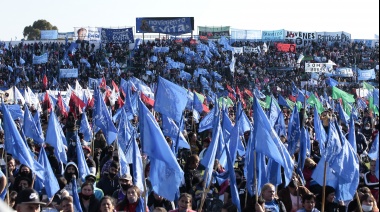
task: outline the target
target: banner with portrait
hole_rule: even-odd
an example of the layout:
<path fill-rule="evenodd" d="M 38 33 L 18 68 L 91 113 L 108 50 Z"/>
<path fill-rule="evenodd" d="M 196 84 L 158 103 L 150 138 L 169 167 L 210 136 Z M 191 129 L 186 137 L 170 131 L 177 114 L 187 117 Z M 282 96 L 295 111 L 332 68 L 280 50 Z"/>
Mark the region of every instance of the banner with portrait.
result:
<path fill-rule="evenodd" d="M 222 37 L 222 36 L 229 37 L 230 35 L 230 26 L 224 26 L 210 27 L 206 27 L 198 26 L 198 30 L 199 36 L 205 36 L 209 39 L 218 39 Z"/>
<path fill-rule="evenodd" d="M 45 40 L 56 39 L 58 38 L 58 31 L 56 30 L 43 30 L 39 31 L 41 32 L 41 40 Z"/>
<path fill-rule="evenodd" d="M 296 46 L 295 44 L 279 43 L 275 43 L 275 44 L 277 51 L 282 52 L 288 52 L 295 53 L 296 51 Z"/>
<path fill-rule="evenodd" d="M 134 43 L 133 29 L 132 27 L 130 28 L 113 29 L 107 28 L 102 28 L 101 31 L 101 41 L 104 43 L 112 42 L 115 43 Z"/>
<path fill-rule="evenodd" d="M 59 77 L 62 78 L 77 78 L 78 76 L 78 69 L 76 68 L 72 69 L 60 69 Z"/>
<path fill-rule="evenodd" d="M 37 56 L 33 54 L 33 64 L 40 64 L 47 63 L 48 59 L 48 54 L 46 53 L 42 54 L 44 55 Z"/>
<path fill-rule="evenodd" d="M 82 41 L 82 40 L 91 41 L 100 41 L 101 39 L 101 28 L 95 27 L 74 27 L 74 35 L 73 40 L 77 40 Z"/>
<path fill-rule="evenodd" d="M 262 32 L 262 40 L 283 40 L 284 38 L 284 30 L 282 29 L 280 30 L 263 31 Z"/>
<path fill-rule="evenodd" d="M 286 32 L 284 38 L 287 41 L 295 44 L 298 46 L 302 46 L 311 45 L 312 41 L 315 41 L 317 38 L 317 33 L 315 32 L 310 32 L 296 31 L 292 31 L 286 30 Z"/>
<path fill-rule="evenodd" d="M 160 33 L 174 35 L 179 35 L 183 34 L 190 33 L 194 30 L 194 18 L 192 17 L 139 17 L 141 18 L 136 18 L 136 33 Z"/>

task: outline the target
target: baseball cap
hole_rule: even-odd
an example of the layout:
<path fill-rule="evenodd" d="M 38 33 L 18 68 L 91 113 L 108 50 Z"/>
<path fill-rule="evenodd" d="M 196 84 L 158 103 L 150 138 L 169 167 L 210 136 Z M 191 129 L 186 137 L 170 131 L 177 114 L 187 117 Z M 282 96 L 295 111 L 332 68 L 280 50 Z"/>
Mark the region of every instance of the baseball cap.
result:
<path fill-rule="evenodd" d="M 33 189 L 29 188 L 27 188 L 18 193 L 16 200 L 16 204 L 24 204 L 22 203 L 29 204 L 34 204 L 45 205 L 45 203 L 40 201 L 38 192 Z"/>
<path fill-rule="evenodd" d="M 96 181 L 96 176 L 93 174 L 88 174 L 85 178 L 85 180 L 91 180 L 89 179 Z"/>
<path fill-rule="evenodd" d="M 129 174 L 124 174 L 118 179 L 127 179 L 125 180 L 131 181 L 132 180 L 132 176 Z"/>

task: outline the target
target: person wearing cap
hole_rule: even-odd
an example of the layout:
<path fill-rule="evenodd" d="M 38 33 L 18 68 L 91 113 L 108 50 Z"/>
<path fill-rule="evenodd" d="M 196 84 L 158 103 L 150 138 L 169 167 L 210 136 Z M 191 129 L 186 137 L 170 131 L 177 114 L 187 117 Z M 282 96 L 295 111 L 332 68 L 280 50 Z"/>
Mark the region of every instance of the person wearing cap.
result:
<path fill-rule="evenodd" d="M 120 188 L 113 192 L 112 197 L 116 199 L 118 204 L 120 202 L 125 198 L 125 197 L 127 193 L 128 188 L 132 186 L 133 184 L 132 180 L 132 176 L 128 173 L 127 174 L 123 174 L 119 179 L 119 182 Z"/>
<path fill-rule="evenodd" d="M 90 174 L 85 177 L 85 182 L 87 183 L 89 183 L 93 184 L 94 188 L 94 194 L 97 200 L 103 199 L 104 195 L 103 191 L 99 188 L 96 187 L 96 176 L 94 174 Z M 82 192 L 81 191 L 80 187 L 78 190 L 78 193 Z"/>
<path fill-rule="evenodd" d="M 82 146 L 84 155 L 85 157 L 86 162 L 91 174 L 96 175 L 96 164 L 94 160 L 92 159 L 91 154 L 91 148 L 87 146 Z"/>
<path fill-rule="evenodd" d="M 33 189 L 29 188 L 27 188 L 18 193 L 16 200 L 16 211 L 19 212 L 39 212 L 41 208 L 40 207 L 41 205 L 45 205 L 46 204 L 40 201 L 38 192 Z"/>

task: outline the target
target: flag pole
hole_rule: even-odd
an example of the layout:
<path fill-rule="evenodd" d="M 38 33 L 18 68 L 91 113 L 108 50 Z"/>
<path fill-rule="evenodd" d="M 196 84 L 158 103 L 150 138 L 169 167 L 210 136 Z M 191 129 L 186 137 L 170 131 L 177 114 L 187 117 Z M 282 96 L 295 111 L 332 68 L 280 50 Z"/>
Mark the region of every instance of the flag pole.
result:
<path fill-rule="evenodd" d="M 205 193 L 206 195 L 206 190 L 208 190 L 211 184 L 213 179 L 212 180 L 213 176 L 211 174 L 211 177 L 209 185 L 208 185 L 206 189 L 206 183 L 204 184 L 203 189 L 201 201 L 200 207 L 198 209 L 199 212 L 201 212 L 205 201 L 206 196 Z M 209 172 L 208 174 L 208 169 L 210 168 L 208 168 L 204 171 L 206 171 L 206 175 L 205 180 L 207 180 Z"/>
<path fill-rule="evenodd" d="M 259 191 L 258 193 L 257 177 L 257 170 L 256 172 L 257 166 L 257 153 L 255 148 L 254 153 L 254 185 L 256 193 L 255 196 L 256 204 L 258 201 L 258 195 Z"/>
<path fill-rule="evenodd" d="M 325 210 L 325 200 L 326 184 L 326 173 L 327 167 L 327 163 L 325 160 L 324 169 L 323 183 L 322 190 L 322 203 L 321 212 L 324 212 Z"/>
<path fill-rule="evenodd" d="M 5 158 L 6 170 L 6 177 L 7 181 L 5 189 L 7 189 L 6 194 L 7 198 L 6 202 L 7 200 L 7 204 L 9 207 L 9 198 L 10 198 L 9 194 L 8 183 L 9 175 L 8 171 L 9 172 L 8 166 L 7 162 L 8 164 L 7 155 L 7 151 L 5 149 L 5 145 L 4 147 L 4 154 Z"/>

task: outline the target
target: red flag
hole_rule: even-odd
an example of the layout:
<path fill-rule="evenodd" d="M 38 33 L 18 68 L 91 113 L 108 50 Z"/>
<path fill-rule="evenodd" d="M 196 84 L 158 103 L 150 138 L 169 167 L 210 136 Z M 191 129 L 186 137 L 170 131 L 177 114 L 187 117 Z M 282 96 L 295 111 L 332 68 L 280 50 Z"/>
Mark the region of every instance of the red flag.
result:
<path fill-rule="evenodd" d="M 106 89 L 107 87 L 105 78 L 103 77 L 101 82 L 99 86 L 101 88 Z"/>
<path fill-rule="evenodd" d="M 232 89 L 232 87 L 227 84 L 226 86 L 229 92 L 234 93 L 236 92 Z"/>
<path fill-rule="evenodd" d="M 71 92 L 70 100 L 69 102 L 70 112 L 74 113 L 75 116 L 80 115 L 78 114 L 77 113 L 76 107 L 77 108 L 80 110 L 77 112 L 81 113 L 82 112 L 82 108 L 84 108 L 86 104 L 78 97 L 75 94 L 75 92 Z"/>
<path fill-rule="evenodd" d="M 207 105 L 203 104 L 202 103 L 203 111 L 207 113 L 210 112 L 210 111 Z"/>
<path fill-rule="evenodd" d="M 115 90 L 116 93 L 119 93 L 119 89 L 116 83 L 112 80 L 112 85 Z"/>
<path fill-rule="evenodd" d="M 240 97 L 239 98 L 241 102 L 244 109 L 246 108 L 246 104 L 244 99 L 242 95 L 241 94 L 240 90 L 238 86 L 236 86 L 236 95 Z"/>
<path fill-rule="evenodd" d="M 57 104 L 57 106 L 61 115 L 63 115 L 66 119 L 68 116 L 68 114 L 65 107 L 63 103 L 62 97 L 61 97 L 60 93 L 58 93 Z"/>
<path fill-rule="evenodd" d="M 150 105 L 152 108 L 154 105 L 154 100 L 149 98 L 150 97 L 145 96 L 142 92 L 141 95 L 141 100 L 146 104 Z"/>
<path fill-rule="evenodd" d="M 294 102 L 296 102 L 297 97 L 295 97 L 291 95 L 289 95 L 289 99 Z"/>
<path fill-rule="evenodd" d="M 231 100 L 236 101 L 236 98 L 234 94 L 233 93 L 229 93 L 228 96 Z"/>
<path fill-rule="evenodd" d="M 46 75 L 44 75 L 43 80 L 43 88 L 46 90 L 48 87 L 48 80 Z"/>
<path fill-rule="evenodd" d="M 89 102 L 88 101 L 87 107 L 92 108 L 93 108 L 94 104 L 94 100 L 93 96 Z"/>
<path fill-rule="evenodd" d="M 244 93 L 251 97 L 253 97 L 253 95 L 251 91 L 245 88 L 244 89 Z"/>
<path fill-rule="evenodd" d="M 52 106 L 51 102 L 50 101 L 49 95 L 46 91 L 45 94 L 43 102 L 43 108 L 44 112 L 46 110 L 48 110 L 49 114 L 51 112 Z"/>
<path fill-rule="evenodd" d="M 123 107 L 124 103 L 124 102 L 120 96 L 118 96 L 118 98 L 117 102 L 119 106 L 119 108 Z"/>

